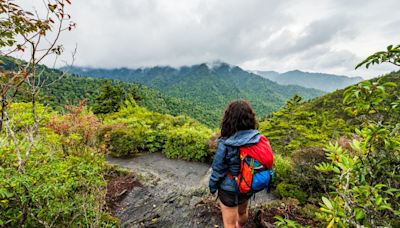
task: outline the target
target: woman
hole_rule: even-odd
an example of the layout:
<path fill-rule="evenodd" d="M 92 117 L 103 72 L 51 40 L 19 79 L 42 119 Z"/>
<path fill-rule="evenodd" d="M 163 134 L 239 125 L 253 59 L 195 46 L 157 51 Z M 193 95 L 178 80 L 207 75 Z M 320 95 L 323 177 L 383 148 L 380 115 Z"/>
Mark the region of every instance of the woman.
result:
<path fill-rule="evenodd" d="M 225 228 L 238 227 L 244 226 L 248 219 L 248 213 L 247 209 L 248 201 L 253 194 L 239 194 L 237 190 L 237 185 L 234 179 L 227 173 L 237 176 L 240 170 L 240 166 L 239 147 L 256 144 L 260 141 L 261 134 L 256 130 L 257 126 L 255 113 L 249 103 L 243 100 L 235 100 L 230 103 L 225 111 L 221 125 L 221 135 L 218 142 L 217 151 L 212 166 L 212 173 L 209 182 L 209 189 L 212 194 L 218 191 L 218 195 Z"/>

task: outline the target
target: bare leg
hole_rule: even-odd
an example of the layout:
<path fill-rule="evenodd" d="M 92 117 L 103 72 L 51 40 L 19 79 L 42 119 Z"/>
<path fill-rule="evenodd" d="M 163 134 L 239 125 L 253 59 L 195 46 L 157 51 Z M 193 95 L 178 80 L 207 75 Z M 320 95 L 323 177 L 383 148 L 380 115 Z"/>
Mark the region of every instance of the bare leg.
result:
<path fill-rule="evenodd" d="M 248 200 L 242 203 L 243 204 L 238 205 L 238 215 L 239 215 L 238 219 L 238 223 L 240 226 L 244 226 L 247 223 L 248 219 L 248 212 L 247 208 L 248 204 Z"/>
<path fill-rule="evenodd" d="M 224 205 L 224 204 L 220 202 L 220 205 L 223 219 L 224 227 L 225 228 L 235 228 L 238 217 L 238 207 L 228 207 Z"/>

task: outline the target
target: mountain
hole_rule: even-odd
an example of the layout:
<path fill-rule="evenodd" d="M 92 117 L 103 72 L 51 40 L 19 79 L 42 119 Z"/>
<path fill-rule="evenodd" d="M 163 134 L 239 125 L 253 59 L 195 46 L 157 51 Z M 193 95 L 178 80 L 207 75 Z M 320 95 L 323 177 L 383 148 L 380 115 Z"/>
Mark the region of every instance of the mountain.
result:
<path fill-rule="evenodd" d="M 351 77 L 339 75 L 321 73 L 317 73 L 305 72 L 297 70 L 293 70 L 281 74 L 277 72 L 273 71 L 255 71 L 253 72 L 265 78 L 269 79 L 282 85 L 297 85 L 302 86 L 308 88 L 312 88 L 324 91 L 329 92 L 335 91 L 337 89 L 341 89 L 353 84 L 355 84 L 363 80 L 361 77 Z"/>
<path fill-rule="evenodd" d="M 138 101 L 139 105 L 144 107 L 152 111 L 175 116 L 182 115 L 190 116 L 209 126 L 216 126 L 220 120 L 219 113 L 213 110 L 210 110 L 191 101 L 169 96 L 159 91 L 140 84 L 100 78 L 82 77 L 68 73 L 60 78 L 63 72 L 59 70 L 49 68 L 40 64 L 39 68 L 42 73 L 42 80 L 46 79 L 51 86 L 47 86 L 42 89 L 40 93 L 39 99 L 41 103 L 50 105 L 54 109 L 62 111 L 65 105 L 78 105 L 80 100 L 87 100 L 89 106 L 93 103 L 94 99 L 99 93 L 99 88 L 107 81 L 111 81 L 113 85 L 117 85 L 124 88 L 126 92 L 129 88 L 135 88 L 136 93 L 141 99 Z M 1 65 L 0 69 L 11 70 L 17 67 L 16 62 L 21 62 L 21 60 L 9 57 L 0 56 Z M 28 96 L 20 95 L 16 98 L 20 101 L 29 101 Z"/>
<path fill-rule="evenodd" d="M 355 84 L 344 89 L 340 89 L 308 101 L 302 101 L 299 99 L 293 99 L 287 102 L 286 106 L 260 122 L 260 130 L 270 139 L 271 143 L 275 145 L 275 149 L 278 153 L 287 154 L 302 148 L 309 147 L 323 147 L 332 140 L 338 139 L 341 137 L 346 137 L 353 138 L 354 129 L 359 128 L 362 124 L 362 120 L 368 117 L 378 117 L 384 114 L 377 115 L 373 112 L 367 116 L 361 117 L 355 117 L 351 110 L 355 104 L 345 104 L 343 100 L 345 96 L 345 91 L 351 88 L 356 88 Z M 375 82 L 378 80 L 383 83 L 390 82 L 396 84 L 396 87 L 387 87 L 386 91 L 388 94 L 387 98 L 379 103 L 394 107 L 399 101 L 400 71 L 369 80 L 369 82 Z M 395 125 L 400 121 L 400 112 L 395 112 L 386 118 Z"/>
<path fill-rule="evenodd" d="M 217 110 L 217 117 L 220 118 L 227 103 L 234 99 L 246 99 L 250 101 L 260 117 L 277 110 L 289 99 L 296 94 L 307 99 L 313 98 L 322 95 L 324 92 L 314 89 L 310 89 L 299 86 L 283 86 L 257 75 L 243 70 L 239 67 L 220 62 L 214 62 L 176 68 L 159 66 L 148 68 L 130 69 L 126 68 L 112 69 L 104 69 L 79 67 L 63 68 L 62 70 L 83 76 L 87 76 L 116 79 L 129 82 L 136 82 L 156 89 L 170 96 L 191 101 L 211 111 Z"/>
<path fill-rule="evenodd" d="M 253 71 L 253 73 L 254 73 L 261 76 L 265 78 L 273 81 L 276 82 L 278 77 L 279 77 L 280 73 L 275 71 Z"/>

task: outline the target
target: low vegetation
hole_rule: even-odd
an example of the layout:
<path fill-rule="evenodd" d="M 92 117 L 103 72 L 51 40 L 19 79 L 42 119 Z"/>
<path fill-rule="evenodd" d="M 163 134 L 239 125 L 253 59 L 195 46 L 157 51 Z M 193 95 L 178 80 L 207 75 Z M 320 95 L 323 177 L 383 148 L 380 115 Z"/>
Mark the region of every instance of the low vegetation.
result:
<path fill-rule="evenodd" d="M 117 157 L 132 156 L 139 152 L 147 151 L 151 152 L 162 151 L 167 157 L 195 161 L 206 161 L 210 160 L 210 155 L 207 142 L 211 136 L 212 131 L 207 127 L 188 117 L 182 116 L 173 117 L 173 116 L 151 112 L 140 106 L 132 99 L 126 101 L 119 111 L 108 115 L 104 116 L 104 121 L 106 128 L 101 136 L 104 140 L 106 149 L 109 150 L 112 155 Z"/>
<path fill-rule="evenodd" d="M 48 3 L 48 15 L 43 19 L 7 1 L 0 1 L 0 8 L 7 10 L 7 15 L 1 18 L 1 25 L 10 28 L 0 38 L 1 53 L 30 52 L 31 59 L 25 62 L 5 56 L 1 56 L 0 87 L 0 227 L 80 227 L 84 226 L 105 227 L 118 226 L 118 220 L 112 217 L 106 202 L 106 197 L 118 200 L 119 194 L 106 196 L 107 179 L 117 171 L 105 163 L 106 155 L 121 157 L 135 156 L 140 152 L 162 152 L 169 158 L 208 162 L 212 160 L 217 134 L 203 123 L 213 126 L 216 122 L 215 118 L 207 116 L 208 112 L 214 116 L 226 101 L 224 96 L 217 94 L 220 100 L 212 101 L 205 106 L 175 98 L 167 98 L 157 92 L 137 85 L 71 77 L 61 82 L 65 75 L 59 71 L 49 70 L 39 64 L 42 59 L 50 55 L 59 55 L 63 49 L 57 40 L 61 32 L 73 29 L 74 25 L 64 10 L 69 1 L 60 0 Z M 269 138 L 275 152 L 275 166 L 274 191 L 283 200 L 277 205 L 264 206 L 258 210 L 254 222 L 263 225 L 273 223 L 279 227 L 323 226 L 332 227 L 400 227 L 400 123 L 400 72 L 394 72 L 377 79 L 366 81 L 304 103 L 298 95 L 289 100 L 283 108 L 260 121 L 260 131 Z M 369 66 L 386 62 L 399 66 L 399 46 L 389 46 L 386 51 L 375 53 L 356 67 Z M 274 111 L 283 98 L 276 94 L 273 104 L 263 103 L 265 110 Z M 227 77 L 226 71 L 239 71 L 237 76 L 243 73 L 239 70 L 223 64 L 220 77 Z M 43 40 L 50 43 L 43 55 L 38 56 L 37 49 Z M 129 189 L 136 185 L 134 175 L 130 174 L 119 181 L 132 183 Z M 216 90 L 198 86 L 203 96 Z M 242 91 L 229 91 L 229 99 L 238 94 L 247 95 Z M 55 40 L 50 40 L 46 37 L 49 31 L 56 32 Z M 198 65 L 199 71 L 210 70 L 206 65 Z M 98 87 L 105 82 L 100 91 L 94 92 L 93 87 Z M 72 100 L 78 105 L 62 105 Z M 253 96 L 256 108 L 260 99 Z M 114 185 L 116 192 L 125 191 Z M 178 87 L 171 92 L 181 93 Z M 241 77 L 234 77 L 237 84 Z M 79 98 L 88 98 L 88 103 Z M 258 85 L 249 81 L 250 86 Z"/>

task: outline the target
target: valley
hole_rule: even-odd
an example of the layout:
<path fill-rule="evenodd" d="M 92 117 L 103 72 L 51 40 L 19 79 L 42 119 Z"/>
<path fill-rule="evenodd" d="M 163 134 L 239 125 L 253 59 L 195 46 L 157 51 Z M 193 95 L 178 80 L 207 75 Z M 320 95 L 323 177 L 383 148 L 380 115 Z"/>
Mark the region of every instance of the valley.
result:
<path fill-rule="evenodd" d="M 360 4 L 347 1 L 322 1 L 316 4 L 310 2 L 262 1 L 144 1 L 0 0 L 0 227 L 141 227 L 178 227 L 315 228 L 400 227 L 400 50 L 397 12 L 398 2 L 365 0 Z"/>

